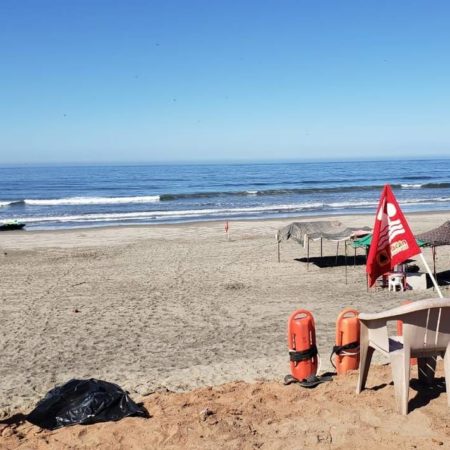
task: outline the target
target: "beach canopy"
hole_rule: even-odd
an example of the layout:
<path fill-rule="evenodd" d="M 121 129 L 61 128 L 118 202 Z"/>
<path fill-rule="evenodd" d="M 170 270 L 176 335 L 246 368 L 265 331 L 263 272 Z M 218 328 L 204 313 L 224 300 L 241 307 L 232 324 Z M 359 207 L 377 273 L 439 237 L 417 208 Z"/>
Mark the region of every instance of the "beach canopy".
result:
<path fill-rule="evenodd" d="M 316 240 L 323 239 L 338 242 L 349 240 L 349 239 L 365 235 L 371 232 L 371 228 L 367 227 L 362 228 L 357 228 L 347 227 L 338 221 L 313 221 L 309 222 L 294 222 L 286 226 L 279 230 L 277 235 L 278 243 L 284 240 L 293 239 L 303 245 L 305 245 L 305 239 L 310 240 Z"/>
<path fill-rule="evenodd" d="M 372 238 L 372 234 L 369 234 L 361 238 L 355 240 L 351 243 L 352 247 L 356 248 L 360 248 L 369 247 L 371 244 Z M 416 238 L 416 241 L 419 247 L 423 247 L 427 244 L 426 243 L 420 239 Z"/>
<path fill-rule="evenodd" d="M 438 227 L 427 232 L 419 234 L 418 237 L 424 242 L 426 246 L 433 247 L 446 245 L 450 245 L 450 221 L 446 221 L 445 223 Z"/>
<path fill-rule="evenodd" d="M 433 263 L 433 272 L 436 279 L 437 274 L 436 271 L 436 247 L 446 245 L 450 245 L 450 221 L 446 221 L 445 223 L 438 227 L 427 232 L 422 233 L 417 236 L 424 241 L 426 247 L 431 247 L 432 251 Z M 447 279 L 444 283 L 449 283 Z"/>
<path fill-rule="evenodd" d="M 280 229 L 276 235 L 278 243 L 278 262 L 280 262 L 280 241 L 292 239 L 299 243 L 307 249 L 307 256 L 306 260 L 309 269 L 309 244 L 310 240 L 320 240 L 320 257 L 323 258 L 322 249 L 322 239 L 337 242 L 336 257 L 336 265 L 338 260 L 339 242 L 345 242 L 344 246 L 345 252 L 345 278 L 347 284 L 347 240 L 363 236 L 372 231 L 369 227 L 358 228 L 348 227 L 337 221 L 312 221 L 310 222 L 294 222 Z"/>

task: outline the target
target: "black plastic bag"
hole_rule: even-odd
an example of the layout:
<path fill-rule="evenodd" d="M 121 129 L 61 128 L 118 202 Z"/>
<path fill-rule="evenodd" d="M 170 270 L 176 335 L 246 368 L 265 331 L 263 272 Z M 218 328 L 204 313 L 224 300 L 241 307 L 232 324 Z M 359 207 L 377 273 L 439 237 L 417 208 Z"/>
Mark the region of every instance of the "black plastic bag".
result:
<path fill-rule="evenodd" d="M 81 380 L 73 379 L 61 386 L 56 387 L 48 392 L 44 398 L 38 402 L 35 408 L 27 417 L 28 421 L 42 428 L 53 430 L 65 426 L 76 424 L 90 424 L 108 421 L 116 421 L 129 416 L 149 417 L 147 410 L 135 403 L 118 385 L 104 381 L 95 379 Z"/>

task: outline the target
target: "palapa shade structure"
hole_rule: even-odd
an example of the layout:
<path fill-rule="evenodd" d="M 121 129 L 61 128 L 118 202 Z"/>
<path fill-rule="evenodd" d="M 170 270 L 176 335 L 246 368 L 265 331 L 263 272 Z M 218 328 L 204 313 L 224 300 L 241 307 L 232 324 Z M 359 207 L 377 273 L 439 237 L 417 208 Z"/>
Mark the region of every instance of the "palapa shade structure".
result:
<path fill-rule="evenodd" d="M 450 245 L 450 219 L 440 226 L 436 228 L 420 234 L 416 237 L 424 242 L 428 246 L 433 247 L 445 245 Z"/>
<path fill-rule="evenodd" d="M 433 266 L 433 272 L 436 279 L 436 247 L 446 245 L 450 245 L 450 221 L 446 221 L 445 223 L 438 227 L 418 235 L 417 238 L 424 241 L 425 245 L 432 248 Z"/>

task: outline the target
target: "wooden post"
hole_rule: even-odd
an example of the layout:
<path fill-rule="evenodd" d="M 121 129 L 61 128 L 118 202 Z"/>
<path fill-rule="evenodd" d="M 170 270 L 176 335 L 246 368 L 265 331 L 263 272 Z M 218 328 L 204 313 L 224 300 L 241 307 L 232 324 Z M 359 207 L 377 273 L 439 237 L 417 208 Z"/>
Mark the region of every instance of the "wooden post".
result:
<path fill-rule="evenodd" d="M 347 242 L 345 239 L 344 243 L 345 251 L 345 260 L 344 258 L 345 266 L 345 284 L 347 284 Z"/>
<path fill-rule="evenodd" d="M 307 237 L 307 270 L 309 270 L 309 237 Z"/>
<path fill-rule="evenodd" d="M 336 259 L 335 265 L 337 265 L 338 261 L 339 244 L 339 240 L 337 243 Z"/>
<path fill-rule="evenodd" d="M 436 276 L 436 247 L 434 246 L 432 246 L 433 265 L 433 272 L 435 279 L 437 279 Z"/>
<path fill-rule="evenodd" d="M 276 236 L 277 240 L 277 247 L 278 259 L 278 263 L 280 263 L 280 244 L 279 235 L 278 232 Z"/>
<path fill-rule="evenodd" d="M 368 282 L 369 282 L 368 278 L 368 274 L 366 270 L 366 291 L 369 292 L 369 287 Z M 368 250 L 368 246 L 366 246 L 365 249 L 365 255 L 366 265 L 367 267 Z"/>

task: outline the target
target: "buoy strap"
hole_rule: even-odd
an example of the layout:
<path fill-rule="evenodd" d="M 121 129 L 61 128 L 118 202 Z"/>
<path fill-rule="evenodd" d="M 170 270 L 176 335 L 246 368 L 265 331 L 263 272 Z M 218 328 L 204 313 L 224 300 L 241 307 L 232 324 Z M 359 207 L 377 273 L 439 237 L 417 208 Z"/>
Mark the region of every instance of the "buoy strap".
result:
<path fill-rule="evenodd" d="M 353 342 L 342 346 L 335 346 L 334 345 L 332 354 L 334 353 L 338 355 L 339 355 L 343 352 L 347 351 L 348 350 L 359 349 L 360 344 L 358 343 L 360 342 Z"/>
<path fill-rule="evenodd" d="M 309 349 L 302 351 L 289 351 L 290 361 L 294 362 L 298 362 L 311 359 L 312 358 L 318 354 L 317 348 L 316 345 L 312 345 Z"/>

